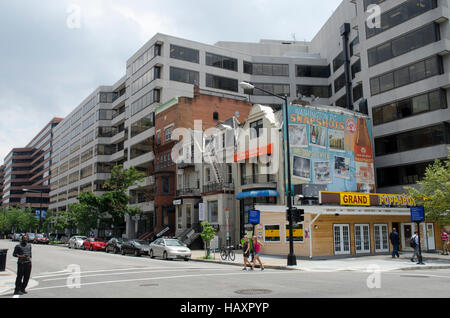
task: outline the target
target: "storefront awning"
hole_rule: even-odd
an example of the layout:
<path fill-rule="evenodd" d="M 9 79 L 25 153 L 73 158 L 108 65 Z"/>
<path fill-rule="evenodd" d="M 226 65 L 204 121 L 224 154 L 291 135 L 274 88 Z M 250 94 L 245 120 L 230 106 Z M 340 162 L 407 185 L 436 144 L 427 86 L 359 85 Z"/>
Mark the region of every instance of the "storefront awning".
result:
<path fill-rule="evenodd" d="M 278 191 L 274 190 L 252 190 L 254 191 L 250 191 L 242 192 L 236 195 L 236 199 L 241 199 L 259 197 L 278 197 L 279 195 Z"/>

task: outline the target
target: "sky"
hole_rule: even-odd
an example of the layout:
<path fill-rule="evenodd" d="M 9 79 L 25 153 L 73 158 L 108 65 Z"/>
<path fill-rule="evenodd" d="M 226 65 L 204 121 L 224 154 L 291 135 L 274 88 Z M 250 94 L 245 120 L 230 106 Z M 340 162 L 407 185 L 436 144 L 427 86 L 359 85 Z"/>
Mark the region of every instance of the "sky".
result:
<path fill-rule="evenodd" d="M 319 1 L 301 0 L 230 0 L 226 1 L 206 0 L 39 0 L 0 0 L 0 165 L 12 148 L 26 146 L 39 131 L 54 117 L 65 117 L 99 86 L 113 84 L 126 73 L 126 60 L 158 32 L 208 44 L 225 41 L 257 42 L 261 39 L 311 41 L 342 0 L 323 0 Z"/>

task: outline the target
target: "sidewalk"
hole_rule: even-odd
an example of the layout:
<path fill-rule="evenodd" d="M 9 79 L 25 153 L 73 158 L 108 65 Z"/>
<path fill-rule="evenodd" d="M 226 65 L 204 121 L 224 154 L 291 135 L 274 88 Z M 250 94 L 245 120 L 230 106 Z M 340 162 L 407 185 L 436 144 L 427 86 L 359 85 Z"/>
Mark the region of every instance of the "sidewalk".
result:
<path fill-rule="evenodd" d="M 7 268 L 5 272 L 0 272 L 0 296 L 10 295 L 13 296 L 13 294 L 15 287 L 16 273 L 8 269 Z M 30 278 L 27 288 L 31 288 L 37 286 L 38 282 Z"/>
<path fill-rule="evenodd" d="M 446 256 L 438 254 L 423 253 L 423 261 L 426 265 L 418 265 L 410 260 L 411 253 L 407 252 L 401 254 L 399 258 L 394 259 L 389 255 L 368 256 L 347 258 L 320 260 L 313 260 L 297 259 L 297 266 L 287 267 L 287 256 L 278 256 L 260 255 L 265 268 L 287 270 L 316 271 L 322 271 L 326 272 L 335 271 L 358 271 L 377 270 L 381 271 L 408 270 L 431 269 L 450 269 L 450 256 Z M 201 258 L 205 256 L 204 250 L 192 251 L 192 261 L 213 263 L 234 265 L 239 266 L 243 266 L 243 259 L 242 252 L 238 251 L 234 262 L 228 261 L 222 261 L 218 253 L 215 254 L 215 260 L 205 260 Z M 214 258 L 214 252 L 210 255 Z"/>

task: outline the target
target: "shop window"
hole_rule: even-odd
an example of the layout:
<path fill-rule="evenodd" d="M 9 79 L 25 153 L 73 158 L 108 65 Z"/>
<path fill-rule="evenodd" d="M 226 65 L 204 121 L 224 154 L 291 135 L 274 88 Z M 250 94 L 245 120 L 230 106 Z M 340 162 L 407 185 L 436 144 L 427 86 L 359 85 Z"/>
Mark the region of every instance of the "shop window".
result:
<path fill-rule="evenodd" d="M 303 225 L 304 224 L 293 224 L 293 239 L 294 243 L 303 242 L 304 242 Z M 285 238 L 285 242 L 289 244 L 290 238 L 289 224 L 285 224 L 285 234 L 286 232 Z"/>
<path fill-rule="evenodd" d="M 280 242 L 280 225 L 264 225 L 264 241 L 267 242 Z"/>

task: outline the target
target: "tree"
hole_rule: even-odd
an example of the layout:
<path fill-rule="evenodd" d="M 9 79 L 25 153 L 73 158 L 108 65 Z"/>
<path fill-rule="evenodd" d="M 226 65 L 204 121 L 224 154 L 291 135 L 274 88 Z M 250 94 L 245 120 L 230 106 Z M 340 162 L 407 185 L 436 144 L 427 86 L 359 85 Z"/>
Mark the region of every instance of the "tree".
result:
<path fill-rule="evenodd" d="M 215 230 L 214 229 L 207 220 L 203 222 L 201 222 L 201 227 L 202 225 L 203 230 L 201 234 L 201 238 L 203 239 L 205 243 L 206 253 L 206 258 L 209 258 L 210 256 L 210 243 L 216 234 Z"/>
<path fill-rule="evenodd" d="M 444 161 L 437 160 L 426 168 L 425 176 L 421 181 L 417 182 L 418 188 L 412 187 L 405 187 L 409 194 L 415 198 L 417 205 L 424 206 L 427 218 L 441 225 L 442 226 L 450 223 L 450 147 L 448 159 Z"/>
<path fill-rule="evenodd" d="M 76 226 L 79 230 L 81 234 L 87 235 L 92 229 L 96 228 L 100 219 L 100 212 L 98 206 L 97 197 L 91 192 L 85 192 L 78 196 L 79 203 L 69 205 L 69 211 L 66 215 L 69 219 L 73 220 Z"/>

